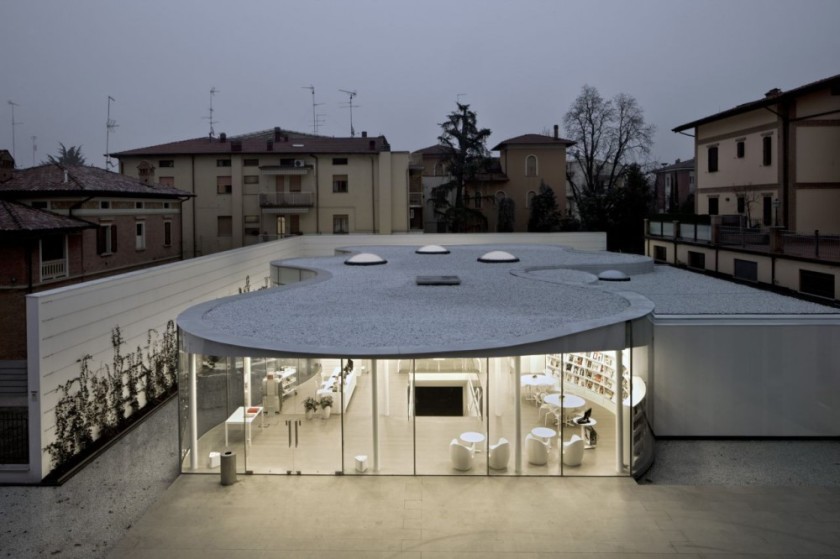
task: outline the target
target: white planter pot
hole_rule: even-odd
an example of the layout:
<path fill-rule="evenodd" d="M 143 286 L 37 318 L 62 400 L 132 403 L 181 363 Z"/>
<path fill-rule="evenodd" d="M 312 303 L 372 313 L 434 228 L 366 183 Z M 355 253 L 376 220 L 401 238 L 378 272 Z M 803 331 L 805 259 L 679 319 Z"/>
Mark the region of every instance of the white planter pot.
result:
<path fill-rule="evenodd" d="M 328 419 L 330 417 L 331 413 L 331 406 L 327 406 L 327 407 L 322 408 L 322 412 L 323 416 L 324 419 Z"/>

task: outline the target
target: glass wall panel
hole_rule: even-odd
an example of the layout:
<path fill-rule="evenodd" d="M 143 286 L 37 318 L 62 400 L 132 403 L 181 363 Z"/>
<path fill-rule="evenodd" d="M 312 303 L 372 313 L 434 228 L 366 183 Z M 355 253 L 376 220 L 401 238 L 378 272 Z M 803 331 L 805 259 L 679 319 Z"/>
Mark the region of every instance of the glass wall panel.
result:
<path fill-rule="evenodd" d="M 556 420 L 555 409 L 548 402 L 549 397 L 560 396 L 560 374 L 555 374 L 548 366 L 547 355 L 520 356 L 520 376 L 518 380 L 520 387 L 519 403 L 521 410 L 520 436 L 522 443 L 522 473 L 526 475 L 560 475 L 558 447 L 558 424 Z"/>
<path fill-rule="evenodd" d="M 512 358 L 493 358 L 485 360 L 488 380 L 488 388 L 486 396 L 487 405 L 488 443 L 488 470 L 490 475 L 512 475 L 516 473 L 516 455 L 519 449 L 516 434 L 516 415 L 518 411 L 519 403 L 516 396 L 518 380 Z"/>
<path fill-rule="evenodd" d="M 485 413 L 486 405 L 484 400 L 487 389 L 486 360 L 474 359 L 447 358 L 415 360 L 411 396 L 411 404 L 415 418 L 416 474 L 486 475 L 487 437 Z"/>

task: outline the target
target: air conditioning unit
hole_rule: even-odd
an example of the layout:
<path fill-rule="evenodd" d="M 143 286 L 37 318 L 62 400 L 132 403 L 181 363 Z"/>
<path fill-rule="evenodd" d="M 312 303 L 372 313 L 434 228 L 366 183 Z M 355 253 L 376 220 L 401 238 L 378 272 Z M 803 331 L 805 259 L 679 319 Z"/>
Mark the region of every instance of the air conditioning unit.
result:
<path fill-rule="evenodd" d="M 303 167 L 305 166 L 305 162 L 302 160 L 294 160 L 294 167 Z"/>

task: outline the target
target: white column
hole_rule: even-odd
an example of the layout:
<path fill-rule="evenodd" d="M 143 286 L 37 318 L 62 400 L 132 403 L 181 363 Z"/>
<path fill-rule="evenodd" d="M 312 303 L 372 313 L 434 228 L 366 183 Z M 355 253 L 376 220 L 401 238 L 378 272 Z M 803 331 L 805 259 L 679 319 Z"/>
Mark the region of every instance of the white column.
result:
<path fill-rule="evenodd" d="M 393 360 L 387 360 L 383 378 L 383 415 L 390 416 L 390 380 L 393 368 Z M 377 393 L 374 393 L 374 397 L 376 397 Z"/>
<path fill-rule="evenodd" d="M 372 399 L 372 428 L 373 450 L 373 471 L 378 473 L 380 465 L 379 417 L 378 392 L 378 373 L 377 360 L 372 358 L 371 363 Z"/>
<path fill-rule="evenodd" d="M 251 407 L 251 357 L 243 357 L 244 383 L 244 404 L 246 408 Z"/>
<path fill-rule="evenodd" d="M 194 470 L 198 470 L 198 437 L 197 414 L 198 405 L 197 402 L 197 355 L 191 353 L 189 356 L 189 404 L 190 438 L 190 467 Z"/>
<path fill-rule="evenodd" d="M 515 474 L 522 474 L 522 441 L 521 424 L 522 420 L 521 415 L 521 358 L 517 355 L 514 359 L 514 385 L 515 407 Z"/>
<path fill-rule="evenodd" d="M 616 427 L 616 473 L 620 474 L 624 473 L 623 463 L 624 447 L 624 418 L 623 401 L 624 397 L 623 390 L 623 353 L 620 349 L 614 352 L 614 361 L 616 365 L 616 412 L 615 410 L 616 419 L 615 423 Z"/>

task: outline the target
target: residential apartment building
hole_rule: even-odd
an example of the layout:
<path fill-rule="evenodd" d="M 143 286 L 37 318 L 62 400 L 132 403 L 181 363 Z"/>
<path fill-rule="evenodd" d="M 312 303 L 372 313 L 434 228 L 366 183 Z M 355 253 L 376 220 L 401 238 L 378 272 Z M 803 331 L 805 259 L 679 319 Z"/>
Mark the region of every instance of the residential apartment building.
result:
<path fill-rule="evenodd" d="M 498 201 L 504 198 L 511 198 L 514 202 L 514 232 L 527 232 L 531 200 L 539 191 L 540 184 L 544 182 L 554 190 L 560 212 L 566 215 L 566 148 L 575 143 L 559 137 L 559 126 L 554 126 L 554 136 L 538 134 L 526 134 L 502 141 L 491 149 L 499 152 L 499 156 L 491 158 L 485 171 L 477 176 L 475 181 L 465 187 L 464 202 L 467 207 L 478 210 L 486 217 L 488 231 L 496 231 L 498 222 Z M 433 189 L 451 180 L 445 165 L 445 148 L 438 144 L 412 152 L 415 173 L 420 173 L 427 207 L 426 232 L 440 232 L 439 218 L 430 206 Z"/>
<path fill-rule="evenodd" d="M 840 74 L 784 92 L 777 89 L 769 90 L 763 98 L 677 127 L 674 132 L 694 131 L 696 168 L 695 206 L 698 214 L 710 216 L 707 223 L 650 222 L 647 229 L 647 253 L 657 260 L 795 292 L 837 304 L 840 299 L 840 169 L 837 155 L 840 151 Z"/>
<path fill-rule="evenodd" d="M 695 158 L 683 161 L 678 159 L 672 164 L 664 164 L 659 168 L 653 170 L 654 178 L 655 209 L 657 213 L 667 213 L 676 212 L 686 204 L 692 204 L 695 191 Z"/>
<path fill-rule="evenodd" d="M 236 136 L 202 137 L 125 151 L 112 155 L 119 159 L 121 173 L 177 186 L 193 193 L 196 197 L 184 209 L 185 230 L 184 251 L 188 257 L 211 253 L 292 235 L 364 233 L 387 234 L 409 231 L 408 152 L 393 152 L 384 136 L 339 138 L 293 132 L 277 127 L 271 130 Z"/>

